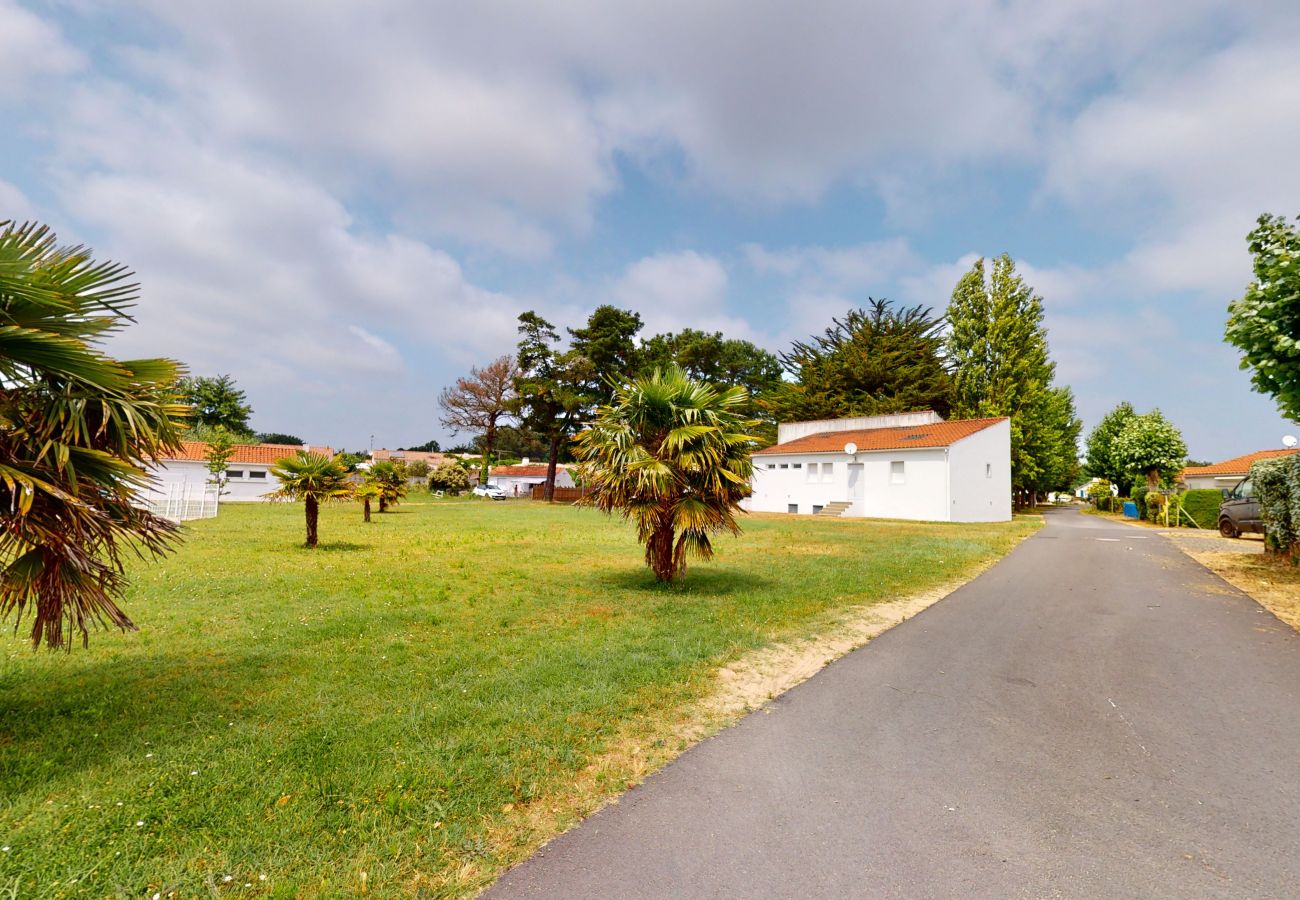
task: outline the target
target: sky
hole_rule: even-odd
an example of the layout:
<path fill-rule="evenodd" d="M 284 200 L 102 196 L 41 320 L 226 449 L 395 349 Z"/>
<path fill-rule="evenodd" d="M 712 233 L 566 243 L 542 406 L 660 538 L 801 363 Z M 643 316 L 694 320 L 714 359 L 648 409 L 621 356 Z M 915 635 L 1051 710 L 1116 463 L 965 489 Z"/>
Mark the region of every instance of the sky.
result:
<path fill-rule="evenodd" d="M 874 296 L 943 310 L 959 275 L 975 258 L 1008 252 L 1043 299 L 1058 382 L 1072 387 L 1087 429 L 1119 401 L 1161 410 L 1183 430 L 1192 458 L 1217 460 L 1274 446 L 1296 429 L 1251 384 L 1222 337 L 1227 305 L 1251 280 L 1245 237 L 1260 213 L 1300 215 L 1300 3 L 1284 2 L 954 0 L 947 2 L 510 2 L 162 0 L 0 0 L 0 218 L 36 219 L 134 269 L 142 286 L 136 322 L 116 340 L 115 353 L 179 358 L 196 374 L 230 373 L 250 397 L 254 428 L 351 449 L 457 440 L 438 425 L 437 392 L 460 375 L 514 348 L 518 313 L 534 309 L 561 327 L 578 325 L 601 302 L 639 311 L 649 334 L 686 327 L 720 331 L 779 352 Z"/>

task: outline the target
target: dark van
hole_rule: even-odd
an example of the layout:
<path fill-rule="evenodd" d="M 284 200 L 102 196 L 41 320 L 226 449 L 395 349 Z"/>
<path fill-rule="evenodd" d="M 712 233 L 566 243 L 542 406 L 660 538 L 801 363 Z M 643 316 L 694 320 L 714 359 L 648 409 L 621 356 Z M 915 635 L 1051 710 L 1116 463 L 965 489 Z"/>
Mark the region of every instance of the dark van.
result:
<path fill-rule="evenodd" d="M 1236 538 L 1247 532 L 1265 533 L 1265 529 L 1261 516 L 1259 502 L 1254 496 L 1250 480 L 1246 477 L 1231 490 L 1224 489 L 1224 499 L 1221 505 L 1219 515 L 1219 531 L 1225 537 Z"/>

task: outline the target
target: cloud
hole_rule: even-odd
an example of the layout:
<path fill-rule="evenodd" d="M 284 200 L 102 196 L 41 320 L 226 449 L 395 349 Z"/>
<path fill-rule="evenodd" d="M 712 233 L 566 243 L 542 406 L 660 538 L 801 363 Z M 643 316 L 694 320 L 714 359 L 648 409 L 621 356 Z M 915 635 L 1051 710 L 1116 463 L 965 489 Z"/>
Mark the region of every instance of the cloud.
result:
<path fill-rule="evenodd" d="M 48 77 L 68 75 L 81 69 L 85 63 L 83 55 L 66 41 L 58 28 L 45 19 L 32 13 L 10 0 L 0 0 L 0 100 L 21 98 Z"/>
<path fill-rule="evenodd" d="M 692 251 L 673 253 L 663 253 L 643 258 L 629 265 L 611 287 L 610 298 L 615 305 L 640 313 L 645 323 L 644 334 L 648 336 L 688 328 L 709 331 L 721 331 L 733 338 L 750 338 L 753 333 L 748 321 L 727 311 L 728 273 L 719 259 Z"/>

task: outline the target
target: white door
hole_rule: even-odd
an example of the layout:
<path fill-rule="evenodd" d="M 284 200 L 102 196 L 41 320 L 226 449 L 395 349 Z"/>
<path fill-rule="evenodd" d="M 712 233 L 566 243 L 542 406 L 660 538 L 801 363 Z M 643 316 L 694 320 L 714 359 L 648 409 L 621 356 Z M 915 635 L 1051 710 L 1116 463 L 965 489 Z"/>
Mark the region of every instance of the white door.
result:
<path fill-rule="evenodd" d="M 863 504 L 864 495 L 863 464 L 859 463 L 849 463 L 848 468 L 848 499 L 852 504 L 848 514 L 860 516 L 865 515 L 865 510 Z"/>

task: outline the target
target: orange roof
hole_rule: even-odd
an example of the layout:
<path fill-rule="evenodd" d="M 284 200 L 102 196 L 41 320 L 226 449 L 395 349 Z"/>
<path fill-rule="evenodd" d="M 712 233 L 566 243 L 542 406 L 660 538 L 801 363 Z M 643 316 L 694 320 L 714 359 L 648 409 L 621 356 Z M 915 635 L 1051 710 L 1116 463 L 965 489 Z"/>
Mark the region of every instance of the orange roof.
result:
<path fill-rule="evenodd" d="M 842 453 L 845 445 L 851 442 L 857 445 L 859 452 L 907 449 L 927 449 L 945 447 L 1007 419 L 1001 417 L 969 420 L 958 420 L 911 426 L 892 427 L 836 432 L 822 432 L 801 437 L 794 440 L 757 451 L 755 455 L 805 453 Z"/>
<path fill-rule="evenodd" d="M 1237 475 L 1246 475 L 1254 462 L 1261 460 L 1288 456 L 1297 452 L 1297 449 L 1275 449 L 1258 451 L 1207 466 L 1188 467 L 1182 470 L 1179 477 L 1194 476 Z"/>
<path fill-rule="evenodd" d="M 519 477 L 546 477 L 548 468 L 547 464 L 532 464 L 528 465 L 507 465 L 491 467 L 490 475 L 496 476 Z M 565 464 L 557 464 L 557 473 L 566 469 Z"/>
<path fill-rule="evenodd" d="M 296 445 L 266 444 L 249 445 L 239 444 L 233 446 L 233 453 L 228 463 L 256 464 L 273 464 L 282 458 L 294 455 L 304 447 Z M 206 461 L 209 444 L 205 442 L 195 441 L 182 441 L 180 452 L 166 457 L 171 460 Z M 316 455 L 333 456 L 333 450 L 328 447 L 311 447 L 308 451 Z"/>

